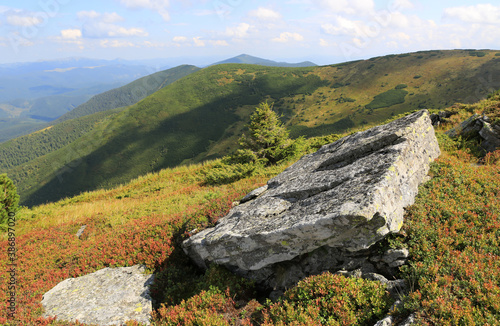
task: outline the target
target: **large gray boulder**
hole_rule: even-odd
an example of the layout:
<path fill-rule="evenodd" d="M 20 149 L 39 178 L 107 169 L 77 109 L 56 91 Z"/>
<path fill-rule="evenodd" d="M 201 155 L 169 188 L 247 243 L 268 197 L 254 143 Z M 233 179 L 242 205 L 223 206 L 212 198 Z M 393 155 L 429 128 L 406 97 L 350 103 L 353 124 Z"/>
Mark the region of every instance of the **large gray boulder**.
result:
<path fill-rule="evenodd" d="M 149 293 L 149 287 L 155 279 L 153 275 L 144 274 L 145 268 L 139 264 L 131 267 L 111 268 L 106 268 L 90 274 L 76 278 L 66 279 L 44 294 L 42 304 L 45 309 L 44 317 L 53 317 L 57 316 L 57 320 L 73 322 L 77 320 L 83 323 L 101 325 L 122 325 L 129 320 L 135 320 L 141 323 L 148 324 L 152 307 L 152 300 Z"/>
<path fill-rule="evenodd" d="M 320 271 L 331 267 L 311 266 L 311 257 L 316 256 L 314 263 L 325 261 L 327 265 L 332 265 L 331 259 L 324 259 L 323 251 L 329 255 L 356 256 L 356 252 L 363 252 L 390 233 L 399 231 L 403 223 L 404 207 L 413 204 L 420 183 L 425 180 L 430 164 L 440 153 L 428 112 L 423 110 L 390 123 L 348 136 L 323 147 L 315 153 L 305 156 L 282 173 L 269 181 L 265 187 L 251 193 L 213 228 L 206 229 L 183 242 L 183 250 L 201 267 L 206 267 L 210 262 L 222 265 L 262 283 L 274 273 L 270 267 L 293 260 L 306 261 L 309 270 Z M 286 264 L 288 270 L 294 269 Z"/>

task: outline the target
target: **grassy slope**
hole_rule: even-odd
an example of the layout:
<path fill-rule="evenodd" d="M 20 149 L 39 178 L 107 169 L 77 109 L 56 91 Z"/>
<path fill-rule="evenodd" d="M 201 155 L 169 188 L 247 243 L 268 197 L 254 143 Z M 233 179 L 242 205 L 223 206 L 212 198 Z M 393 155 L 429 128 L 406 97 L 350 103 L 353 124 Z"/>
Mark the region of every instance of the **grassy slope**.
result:
<path fill-rule="evenodd" d="M 57 123 L 95 113 L 113 109 L 132 105 L 175 81 L 188 75 L 200 69 L 190 65 L 182 65 L 177 67 L 155 73 L 139 79 L 121 87 L 97 95 L 85 103 L 77 107 L 55 121 Z"/>
<path fill-rule="evenodd" d="M 24 204 L 35 204 L 76 194 L 83 190 L 90 190 L 119 184 L 145 173 L 176 165 L 197 162 L 231 152 L 250 113 L 259 101 L 270 100 L 294 136 L 304 135 L 311 136 L 342 132 L 363 125 L 374 125 L 394 115 L 425 107 L 436 109 L 443 108 L 456 102 L 474 102 L 496 87 L 496 77 L 500 71 L 500 57 L 495 56 L 496 51 L 488 51 L 484 57 L 470 56 L 468 51 L 432 51 L 405 55 L 389 56 L 331 66 L 304 68 L 279 68 L 232 64 L 209 67 L 186 77 L 161 90 L 104 123 L 97 129 L 65 148 L 8 171 L 9 175 L 18 186 Z M 403 103 L 375 109 L 365 108 L 378 96 L 401 84 L 408 85 L 402 92 L 408 92 Z"/>
<path fill-rule="evenodd" d="M 93 128 L 96 123 L 115 112 L 100 113 L 132 105 L 149 95 L 179 79 L 200 69 L 194 66 L 183 65 L 144 77 L 126 85 L 95 96 L 91 99 L 55 121 L 47 128 L 19 138 L 0 144 L 0 171 L 4 172 L 8 169 L 15 167 L 61 148 L 71 143 Z"/>
<path fill-rule="evenodd" d="M 40 302 L 43 294 L 65 278 L 84 275 L 106 266 L 128 266 L 141 262 L 157 272 L 157 281 L 153 291 L 155 298 L 166 304 L 157 311 L 154 319 L 155 325 L 168 325 L 201 323 L 222 325 L 249 324 L 281 325 L 296 322 L 300 324 L 326 324 L 330 318 L 353 325 L 373 325 L 374 312 L 382 313 L 388 309 L 384 303 L 368 301 L 378 289 L 370 282 L 347 283 L 342 277 L 325 275 L 311 278 L 286 293 L 286 301 L 273 304 L 257 301 L 251 285 L 216 268 L 202 274 L 194 268 L 179 247 L 187 231 L 212 224 L 227 211 L 232 202 L 286 168 L 291 162 L 262 170 L 259 175 L 218 187 L 202 186 L 202 170 L 210 170 L 215 162 L 208 163 L 167 169 L 141 177 L 117 188 L 86 193 L 54 203 L 23 210 L 18 213 L 17 246 L 19 251 L 18 272 L 18 304 L 17 321 L 10 325 L 58 324 L 48 319 L 38 318 L 42 312 Z M 497 325 L 500 318 L 500 257 L 498 238 L 500 231 L 500 152 L 488 156 L 484 165 L 466 152 L 476 141 L 453 141 L 442 134 L 450 125 L 436 130 L 443 153 L 430 170 L 435 178 L 423 185 L 414 205 L 409 208 L 404 229 L 392 242 L 410 248 L 410 263 L 403 271 L 413 290 L 405 300 L 406 313 L 415 310 L 420 323 L 426 325 Z M 0 242 L 0 266 L 6 268 L 6 238 Z M 83 224 L 88 226 L 82 240 L 78 240 L 74 235 Z M 453 119 L 456 124 L 470 113 L 464 111 Z M 4 301 L 6 282 L 1 282 L 0 299 Z M 0 323 L 9 325 L 3 309 L 0 313 Z M 495 106 L 491 99 L 486 107 L 500 107 L 500 97 Z"/>

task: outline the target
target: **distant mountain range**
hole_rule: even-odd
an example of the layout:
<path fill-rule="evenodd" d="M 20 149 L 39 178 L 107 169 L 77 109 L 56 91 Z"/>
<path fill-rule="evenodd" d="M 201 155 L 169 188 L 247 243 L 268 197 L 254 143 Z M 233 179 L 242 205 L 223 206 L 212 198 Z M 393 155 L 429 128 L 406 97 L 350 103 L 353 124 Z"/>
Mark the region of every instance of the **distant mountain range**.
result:
<path fill-rule="evenodd" d="M 248 64 L 252 64 L 265 66 L 282 67 L 306 67 L 317 66 L 316 64 L 309 61 L 306 61 L 298 63 L 277 62 L 275 61 L 269 60 L 256 57 L 245 54 L 241 54 L 241 55 L 221 61 L 215 63 L 212 65 L 231 63 Z"/>
<path fill-rule="evenodd" d="M 95 111 L 89 110 L 89 106 L 95 106 L 96 101 L 100 102 L 103 97 L 112 98 L 117 94 L 108 93 L 102 94 L 98 100 L 90 97 L 124 85 L 143 76 L 149 75 L 159 70 L 163 71 L 169 68 L 167 59 L 137 60 L 133 61 L 117 59 L 113 60 L 102 60 L 83 58 L 69 58 L 65 59 L 37 62 L 6 64 L 0 65 L 0 143 L 7 140 L 47 127 L 48 123 L 64 115 L 63 119 L 80 116 L 79 113 L 70 113 L 78 107 L 77 112 L 96 112 L 111 108 L 107 106 Z M 295 67 L 316 66 L 310 62 L 305 62 L 294 64 L 272 61 L 243 54 L 217 63 L 241 63 L 285 67 Z M 121 106 L 134 104 L 138 96 L 114 103 Z"/>
<path fill-rule="evenodd" d="M 75 111 L 73 118 L 56 124 L 44 130 L 0 144 L 0 173 L 6 172 L 17 185 L 23 204 L 32 205 L 55 200 L 89 190 L 112 187 L 142 175 L 168 167 L 197 162 L 227 154 L 236 148 L 238 140 L 257 104 L 267 100 L 281 116 L 292 137 L 326 135 L 343 132 L 355 127 L 375 125 L 395 115 L 424 108 L 441 110 L 458 102 L 473 103 L 500 87 L 500 51 L 429 51 L 379 57 L 370 59 L 319 67 L 270 67 L 246 64 L 220 64 L 201 69 L 191 66 L 176 67 L 107 93 L 94 97 L 93 101 Z M 132 96 L 129 102 L 116 102 L 112 99 Z M 141 92 L 143 83 L 151 85 L 147 92 Z M 145 97 L 132 95 L 139 90 Z M 159 76 L 166 81 L 163 88 Z"/>

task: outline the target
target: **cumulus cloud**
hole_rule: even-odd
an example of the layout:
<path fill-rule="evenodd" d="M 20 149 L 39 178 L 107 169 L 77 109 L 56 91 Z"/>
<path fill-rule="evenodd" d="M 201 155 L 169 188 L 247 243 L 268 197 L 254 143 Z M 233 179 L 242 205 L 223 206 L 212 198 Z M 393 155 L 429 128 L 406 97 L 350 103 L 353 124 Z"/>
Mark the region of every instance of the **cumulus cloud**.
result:
<path fill-rule="evenodd" d="M 115 12 L 111 13 L 99 13 L 95 11 L 81 11 L 77 13 L 77 17 L 81 20 L 99 20 L 100 22 L 107 23 L 113 23 L 121 21 L 125 21 L 123 20 L 125 19 Z"/>
<path fill-rule="evenodd" d="M 262 7 L 260 7 L 256 10 L 254 10 L 249 12 L 249 16 L 254 17 L 261 20 L 278 20 L 282 18 L 281 14 L 271 9 Z"/>
<path fill-rule="evenodd" d="M 101 40 L 100 43 L 101 47 L 106 48 L 115 48 L 130 47 L 134 47 L 137 46 L 133 43 L 128 41 L 120 40 L 111 40 L 105 39 L 107 40 Z"/>
<path fill-rule="evenodd" d="M 229 44 L 224 40 L 212 40 L 210 43 L 215 46 L 229 46 Z"/>
<path fill-rule="evenodd" d="M 226 28 L 224 35 L 230 37 L 242 38 L 248 35 L 248 32 L 251 27 L 252 26 L 246 23 L 240 23 L 240 24 L 234 27 L 230 27 Z"/>
<path fill-rule="evenodd" d="M 122 37 L 128 37 L 132 36 L 143 37 L 150 35 L 142 28 L 135 28 L 137 27 L 126 28 L 114 23 L 124 21 L 124 18 L 114 12 L 112 13 L 99 13 L 95 11 L 82 11 L 77 13 L 77 17 L 84 22 L 83 25 L 82 32 L 83 36 L 93 38 Z"/>
<path fill-rule="evenodd" d="M 175 36 L 174 38 L 173 36 L 173 41 L 178 43 L 182 43 L 187 41 L 187 38 L 183 36 Z"/>
<path fill-rule="evenodd" d="M 336 13 L 359 14 L 368 13 L 373 12 L 375 5 L 373 0 L 315 0 L 315 2 L 319 4 L 319 6 L 329 11 Z"/>
<path fill-rule="evenodd" d="M 29 14 L 22 15 L 18 14 L 11 14 L 13 15 L 8 15 L 6 20 L 8 24 L 12 25 L 13 26 L 24 27 L 35 26 L 43 23 L 44 20 L 39 16 L 37 16 Z"/>
<path fill-rule="evenodd" d="M 322 38 L 320 38 L 319 43 L 320 46 L 323 47 L 333 47 L 333 46 L 337 47 L 338 45 L 337 43 L 328 41 Z"/>
<path fill-rule="evenodd" d="M 193 41 L 195 46 L 199 47 L 203 47 L 205 46 L 205 42 L 201 40 L 201 37 L 193 37 Z"/>
<path fill-rule="evenodd" d="M 455 18 L 468 23 L 479 23 L 500 24 L 500 6 L 495 6 L 491 4 L 476 4 L 478 5 L 445 8 L 443 17 L 448 18 Z"/>
<path fill-rule="evenodd" d="M 394 0 L 393 4 L 392 5 L 393 7 L 399 9 L 397 10 L 408 9 L 412 9 L 414 8 L 414 4 L 409 0 Z"/>
<path fill-rule="evenodd" d="M 167 9 L 169 6 L 169 0 L 119 0 L 120 3 L 128 8 L 135 9 L 148 9 L 156 12 L 160 14 L 164 21 L 169 21 L 170 17 L 169 13 Z"/>
<path fill-rule="evenodd" d="M 81 38 L 82 37 L 82 33 L 81 30 L 77 29 L 67 29 L 65 30 L 61 30 L 61 35 L 62 39 L 72 40 L 76 40 Z"/>
<path fill-rule="evenodd" d="M 329 23 L 325 23 L 321 25 L 321 28 L 324 33 L 332 35 L 344 35 L 359 36 L 362 32 L 365 27 L 362 22 L 351 20 L 341 16 L 337 16 L 335 19 L 335 24 Z"/>
<path fill-rule="evenodd" d="M 298 33 L 286 32 L 282 33 L 281 33 L 279 37 L 271 39 L 273 40 L 271 41 L 282 43 L 286 43 L 292 41 L 303 41 L 303 36 Z"/>

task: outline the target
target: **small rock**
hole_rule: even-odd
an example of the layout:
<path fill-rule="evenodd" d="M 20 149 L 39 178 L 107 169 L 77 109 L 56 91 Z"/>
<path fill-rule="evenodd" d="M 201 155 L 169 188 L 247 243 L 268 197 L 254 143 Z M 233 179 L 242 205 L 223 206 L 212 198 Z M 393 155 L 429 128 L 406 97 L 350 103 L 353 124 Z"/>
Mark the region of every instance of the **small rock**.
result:
<path fill-rule="evenodd" d="M 409 253 L 408 249 L 404 248 L 400 249 L 390 249 L 385 252 L 382 258 L 382 259 L 385 263 L 390 264 L 395 261 L 400 260 L 404 260 L 408 258 L 409 257 Z"/>
<path fill-rule="evenodd" d="M 77 319 L 80 323 L 102 325 L 123 325 L 127 320 L 132 320 L 149 325 L 152 308 L 152 299 L 149 293 L 149 288 L 154 279 L 153 275 L 143 274 L 145 266 L 136 265 L 131 267 L 111 268 L 105 268 L 93 273 L 76 278 L 66 279 L 44 294 L 42 304 L 45 309 L 44 317 L 57 317 L 57 321 L 75 322 Z"/>
<path fill-rule="evenodd" d="M 385 318 L 377 322 L 374 326 L 391 326 L 393 322 L 393 320 L 392 316 L 386 316 Z"/>
<path fill-rule="evenodd" d="M 76 234 L 76 237 L 80 239 L 83 234 L 84 230 L 86 229 L 86 225 L 85 225 L 81 226 L 81 227 Z"/>

